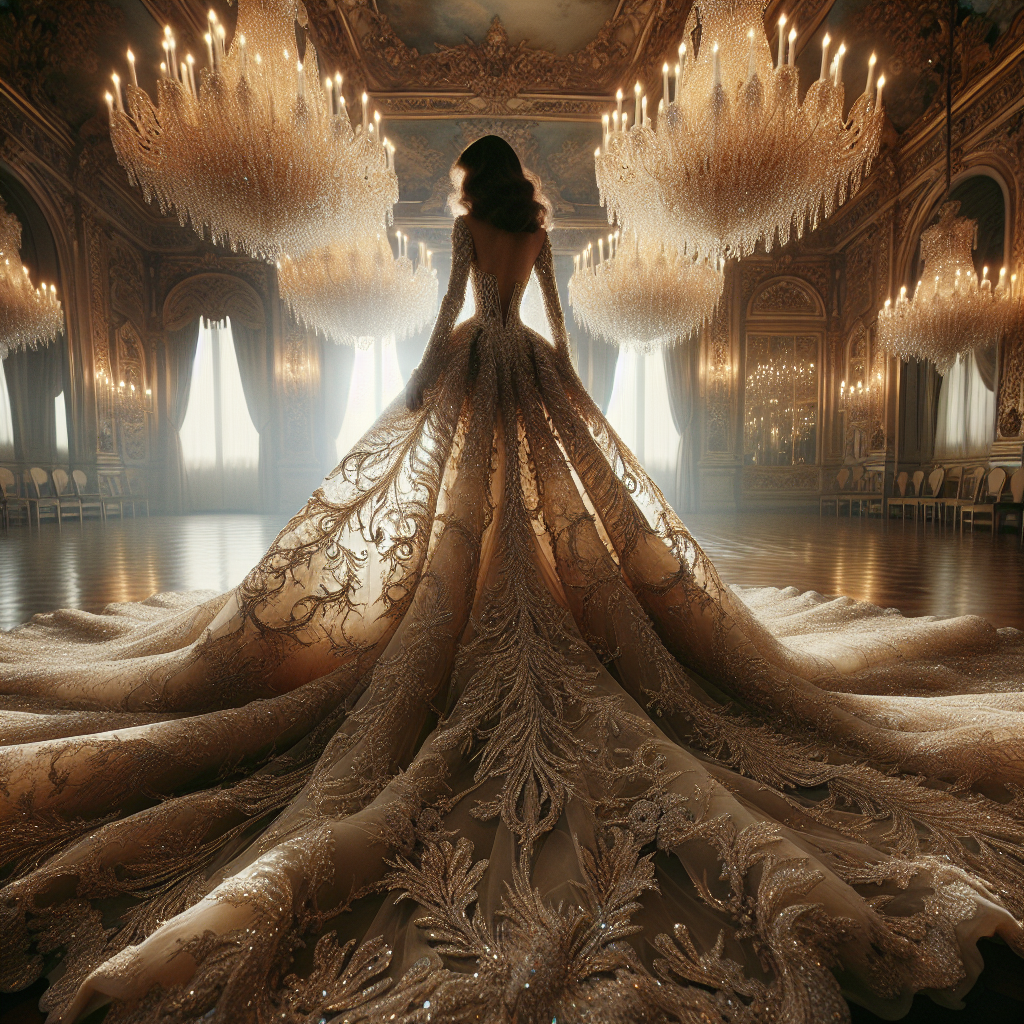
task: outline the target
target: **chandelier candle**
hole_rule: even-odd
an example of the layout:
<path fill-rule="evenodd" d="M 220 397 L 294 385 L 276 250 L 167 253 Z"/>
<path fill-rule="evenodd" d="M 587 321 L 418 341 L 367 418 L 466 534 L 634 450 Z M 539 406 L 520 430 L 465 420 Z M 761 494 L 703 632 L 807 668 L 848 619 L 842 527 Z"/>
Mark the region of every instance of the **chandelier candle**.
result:
<path fill-rule="evenodd" d="M 110 123 L 113 146 L 131 181 L 164 212 L 174 208 L 182 224 L 191 224 L 198 234 L 262 260 L 274 261 L 287 254 L 293 258 L 336 241 L 366 237 L 389 225 L 399 188 L 386 151 L 370 132 L 368 98 L 364 100 L 363 132 L 352 131 L 337 78 L 337 106 L 330 90 L 322 89 L 315 47 L 308 41 L 303 62 L 294 58 L 295 0 L 239 0 L 235 35 L 228 49 L 224 28 L 213 11 L 209 15 L 208 66 L 197 70 L 191 55 L 177 62 L 174 36 L 167 27 L 162 42 L 167 58 L 154 103 L 132 76 L 122 103 L 120 81 L 115 79 Z"/>

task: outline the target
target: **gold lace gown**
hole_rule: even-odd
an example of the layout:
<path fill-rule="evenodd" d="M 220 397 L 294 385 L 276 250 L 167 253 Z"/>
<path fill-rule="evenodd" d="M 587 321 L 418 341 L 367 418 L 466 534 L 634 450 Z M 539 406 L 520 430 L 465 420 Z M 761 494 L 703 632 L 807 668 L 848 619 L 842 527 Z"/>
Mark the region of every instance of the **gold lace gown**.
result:
<path fill-rule="evenodd" d="M 43 1006 L 68 1021 L 109 998 L 109 1021 L 310 1021 L 807 1022 L 848 1020 L 846 996 L 887 1017 L 900 1016 L 917 990 L 954 1006 L 982 969 L 976 940 L 996 934 L 1021 953 L 1024 903 L 1024 641 L 977 618 L 910 620 L 865 604 L 784 590 L 730 591 L 588 396 L 571 366 L 548 242 L 535 265 L 556 344 L 550 344 L 519 321 L 520 285 L 503 319 L 496 279 L 475 268 L 472 235 L 460 219 L 454 229 L 452 278 L 422 368 L 430 387 L 415 413 L 399 397 L 290 523 L 236 591 L 211 599 L 166 594 L 97 615 L 60 610 L 0 637 L 2 909 L 0 983 L 13 991 L 49 975 Z M 454 328 L 472 274 L 477 314 Z"/>

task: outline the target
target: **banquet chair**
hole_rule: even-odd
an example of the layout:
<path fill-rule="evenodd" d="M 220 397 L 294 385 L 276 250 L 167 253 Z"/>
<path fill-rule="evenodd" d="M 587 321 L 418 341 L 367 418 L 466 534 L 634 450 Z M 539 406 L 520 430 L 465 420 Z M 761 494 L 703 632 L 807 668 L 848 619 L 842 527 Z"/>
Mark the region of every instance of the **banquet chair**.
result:
<path fill-rule="evenodd" d="M 994 515 L 993 536 L 997 533 L 1003 519 L 1007 514 L 1015 515 L 1020 523 L 1021 540 L 1024 544 L 1024 465 L 1015 471 L 1011 477 L 1009 482 L 1010 500 L 1001 500 L 994 505 Z"/>
<path fill-rule="evenodd" d="M 947 504 L 950 500 L 958 498 L 963 476 L 963 466 L 957 465 L 946 470 L 941 494 L 937 504 L 937 512 L 942 522 L 945 523 L 945 513 Z"/>
<path fill-rule="evenodd" d="M 83 519 L 82 501 L 75 492 L 67 472 L 61 468 L 54 468 L 51 473 L 55 494 L 59 503 L 59 515 L 62 520 L 67 513 L 77 517 L 81 523 Z"/>
<path fill-rule="evenodd" d="M 903 498 L 902 503 L 904 510 L 903 517 L 905 518 L 906 510 L 909 509 L 913 512 L 913 517 L 916 521 L 918 509 L 923 490 L 925 478 L 925 474 L 924 470 L 918 469 L 911 475 L 908 487 L 909 494 Z"/>
<path fill-rule="evenodd" d="M 960 510 L 960 530 L 962 535 L 965 522 L 970 521 L 972 533 L 976 523 L 979 519 L 988 521 L 995 536 L 995 508 L 1001 497 L 1006 484 L 1007 476 L 1005 469 L 997 466 L 988 473 L 985 490 L 981 500 L 973 504 L 962 506 Z"/>
<path fill-rule="evenodd" d="M 79 500 L 83 515 L 90 510 L 95 510 L 101 520 L 105 520 L 105 511 L 102 496 L 97 492 L 91 492 L 87 491 L 88 483 L 86 474 L 83 470 L 75 469 L 71 475 L 75 492 Z"/>
<path fill-rule="evenodd" d="M 842 502 L 848 505 L 848 514 L 852 517 L 854 503 L 860 501 L 859 493 L 863 488 L 865 472 L 863 465 L 853 466 L 848 489 L 844 492 L 837 493 L 837 519 L 841 511 Z"/>
<path fill-rule="evenodd" d="M 945 521 L 946 510 L 951 510 L 953 515 L 953 525 L 956 526 L 958 514 L 963 507 L 972 506 L 978 502 L 978 495 L 985 470 L 983 466 L 977 466 L 962 475 L 959 492 L 956 498 L 945 500 L 943 504 L 943 516 Z"/>
<path fill-rule="evenodd" d="M 138 514 L 138 509 L 140 505 L 144 507 L 146 516 L 150 517 L 149 500 L 137 477 L 132 470 L 126 470 L 123 478 L 124 484 L 125 500 L 131 500 L 133 518 Z"/>
<path fill-rule="evenodd" d="M 836 491 L 828 494 L 821 495 L 819 501 L 819 518 L 823 513 L 823 509 L 825 505 L 830 503 L 835 505 L 837 519 L 839 514 L 839 493 L 845 491 L 846 487 L 850 480 L 851 474 L 849 467 L 843 466 L 837 474 L 835 479 Z"/>
<path fill-rule="evenodd" d="M 28 499 L 19 493 L 16 479 L 12 471 L 5 467 L 0 467 L 0 513 L 4 530 L 9 529 L 11 512 L 17 510 L 20 522 L 24 513 L 24 522 L 30 522 L 30 507 Z"/>
<path fill-rule="evenodd" d="M 944 468 L 938 467 L 929 473 L 925 483 L 924 494 L 917 500 L 916 510 L 920 511 L 922 520 L 926 522 L 928 518 L 928 510 L 932 510 L 932 521 L 937 523 L 939 505 L 942 499 L 942 495 L 945 472 Z"/>
<path fill-rule="evenodd" d="M 872 470 L 866 474 L 865 487 L 861 497 L 858 502 L 860 515 L 869 517 L 876 513 L 880 516 L 884 515 L 885 502 L 884 495 L 884 474 L 878 470 Z"/>
<path fill-rule="evenodd" d="M 27 498 L 31 510 L 35 511 L 36 522 L 37 526 L 41 525 L 42 516 L 52 517 L 61 528 L 60 503 L 52 484 L 46 471 L 38 467 L 32 467 L 25 474 Z"/>
<path fill-rule="evenodd" d="M 115 513 L 123 520 L 126 500 L 123 494 L 119 475 L 115 473 L 103 472 L 98 475 L 99 492 L 103 510 L 104 521 Z"/>
<path fill-rule="evenodd" d="M 889 499 L 887 504 L 888 514 L 891 517 L 893 509 L 899 509 L 901 512 L 901 517 L 905 518 L 905 504 L 908 498 L 907 491 L 909 480 L 909 474 L 905 471 L 901 471 L 896 477 L 894 483 L 894 493 Z"/>

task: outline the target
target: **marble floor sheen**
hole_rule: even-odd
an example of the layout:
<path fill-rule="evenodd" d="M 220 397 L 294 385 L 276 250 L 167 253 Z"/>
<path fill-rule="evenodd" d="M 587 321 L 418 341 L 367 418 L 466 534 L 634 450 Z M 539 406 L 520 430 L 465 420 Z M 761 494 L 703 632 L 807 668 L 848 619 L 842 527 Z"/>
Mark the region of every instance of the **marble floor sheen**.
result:
<path fill-rule="evenodd" d="M 988 529 L 969 533 L 897 520 L 820 518 L 814 513 L 759 513 L 689 514 L 684 520 L 729 584 L 791 586 L 830 595 L 843 594 L 915 615 L 981 614 L 998 626 L 1024 627 L 1024 553 L 1018 537 L 1007 531 L 993 539 Z M 11 628 L 38 612 L 69 606 L 97 612 L 110 602 L 141 600 L 156 592 L 194 588 L 222 591 L 238 584 L 287 520 L 283 515 L 146 516 L 108 522 L 65 523 L 61 532 L 51 523 L 36 527 L 13 526 L 0 537 L 0 628 Z"/>
<path fill-rule="evenodd" d="M 1024 554 L 1017 535 L 1005 533 L 993 539 L 988 529 L 971 534 L 911 522 L 824 518 L 812 513 L 746 513 L 688 515 L 683 517 L 728 584 L 789 586 L 831 594 L 844 594 L 916 615 L 980 614 L 997 625 L 1024 628 Z M 62 532 L 50 523 L 33 529 L 15 526 L 0 536 L 0 628 L 9 629 L 39 612 L 67 606 L 99 611 L 110 602 L 141 600 L 158 591 L 199 588 L 223 591 L 237 584 L 287 520 L 283 515 L 210 515 L 64 524 Z M 945 1009 L 919 995 L 905 1021 L 909 1024 L 1020 1024 L 1024 1019 L 1024 983 L 1017 959 L 1003 943 L 982 940 L 985 970 L 960 1011 Z M 46 983 L 41 981 L 23 993 L 0 995 L 0 1024 L 42 1024 L 36 1005 Z M 853 1024 L 876 1024 L 880 1019 L 852 1005 Z M 89 1017 L 89 1024 L 98 1024 L 103 1011 Z"/>

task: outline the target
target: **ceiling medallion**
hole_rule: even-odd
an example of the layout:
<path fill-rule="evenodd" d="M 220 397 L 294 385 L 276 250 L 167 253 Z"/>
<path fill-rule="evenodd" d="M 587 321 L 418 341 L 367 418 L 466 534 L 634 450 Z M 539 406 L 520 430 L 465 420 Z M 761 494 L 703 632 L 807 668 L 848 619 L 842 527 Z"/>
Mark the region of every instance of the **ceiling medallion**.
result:
<path fill-rule="evenodd" d="M 315 48 L 308 37 L 303 62 L 296 53 L 295 22 L 305 14 L 297 0 L 239 0 L 236 30 L 228 48 L 224 28 L 211 10 L 206 41 L 207 67 L 199 69 L 192 54 L 179 54 L 170 28 L 165 30 L 157 106 L 137 84 L 133 54 L 128 52 L 131 80 L 122 87 L 118 74 L 113 75 L 113 95 L 107 94 L 113 146 L 131 181 L 140 186 L 147 201 L 156 199 L 162 212 L 174 207 L 183 226 L 188 221 L 201 236 L 208 231 L 212 241 L 269 261 L 287 253 L 298 255 L 340 239 L 364 236 L 389 220 L 399 192 L 391 152 L 380 135 L 379 114 L 371 119 L 365 92 L 362 97 L 361 121 L 353 128 L 341 90 L 341 76 L 320 81 Z"/>
<path fill-rule="evenodd" d="M 27 268 L 22 265 L 20 255 L 22 228 L 16 216 L 8 211 L 0 198 L 0 359 L 5 358 L 10 351 L 47 345 L 64 331 L 63 307 L 56 296 L 56 286 L 42 283 L 39 288 L 33 288 Z"/>
<path fill-rule="evenodd" d="M 637 349 L 645 352 L 689 339 L 713 316 L 724 287 L 723 262 L 716 266 L 707 260 L 682 254 L 676 247 L 641 239 L 633 232 L 629 242 L 620 242 L 618 232 L 607 237 L 608 252 L 606 256 L 604 239 L 599 240 L 596 254 L 591 244 L 575 259 L 574 273 L 568 285 L 569 298 L 577 323 L 592 334 L 625 348 Z"/>
<path fill-rule="evenodd" d="M 953 201 L 942 205 L 937 223 L 923 232 L 921 238 L 922 276 L 910 299 L 904 285 L 895 304 L 889 299 L 878 315 L 877 338 L 881 349 L 903 360 L 929 360 L 943 376 L 960 357 L 975 349 L 995 345 L 1020 312 L 1021 293 L 1016 274 L 1008 276 L 1005 266 L 994 284 L 985 266 L 980 283 L 973 264 L 972 249 L 976 246 L 977 221 L 956 216 L 961 203 Z"/>
<path fill-rule="evenodd" d="M 620 95 L 617 111 L 605 119 L 604 141 L 596 158 L 597 181 L 609 218 L 646 236 L 658 234 L 679 244 L 685 251 L 712 259 L 748 256 L 761 241 L 768 250 L 817 225 L 857 189 L 878 150 L 884 119 L 881 100 L 884 77 L 874 82 L 875 60 L 872 54 L 865 90 L 844 116 L 843 45 L 830 62 L 830 38 L 825 35 L 819 79 L 810 86 L 801 105 L 799 99 L 795 28 L 787 34 L 785 16 L 780 18 L 778 55 L 775 64 L 762 21 L 765 0 L 699 0 L 701 49 L 695 56 L 681 43 L 676 67 L 663 66 L 662 95 L 656 119 L 636 85 L 632 122 Z"/>
<path fill-rule="evenodd" d="M 433 316 L 437 306 L 438 280 L 432 265 L 432 255 L 421 242 L 416 265 L 408 256 L 408 237 L 399 232 L 397 258 L 384 234 L 378 231 L 375 238 L 333 244 L 295 259 L 286 256 L 278 262 L 280 294 L 298 321 L 338 343 L 365 347 L 376 339 L 392 337 L 400 340 L 424 326 Z"/>

